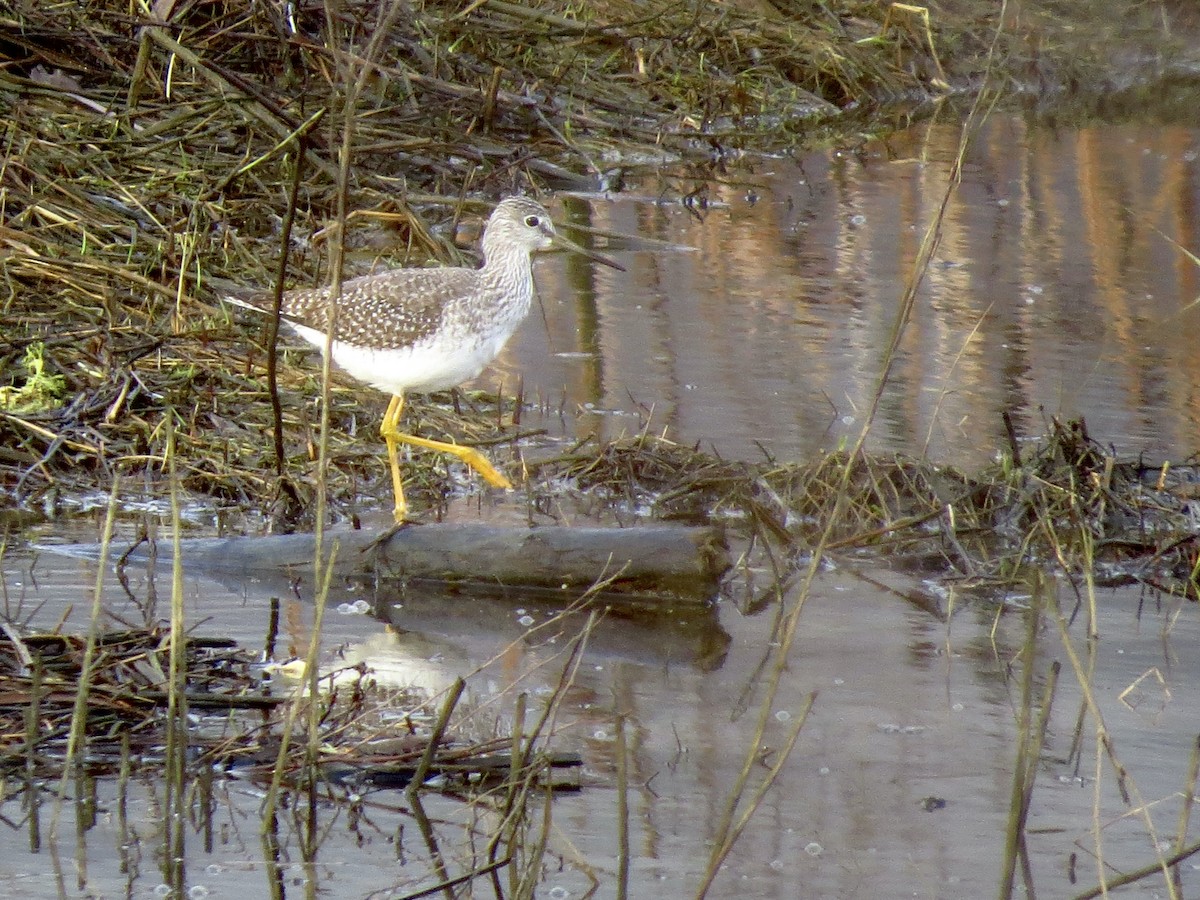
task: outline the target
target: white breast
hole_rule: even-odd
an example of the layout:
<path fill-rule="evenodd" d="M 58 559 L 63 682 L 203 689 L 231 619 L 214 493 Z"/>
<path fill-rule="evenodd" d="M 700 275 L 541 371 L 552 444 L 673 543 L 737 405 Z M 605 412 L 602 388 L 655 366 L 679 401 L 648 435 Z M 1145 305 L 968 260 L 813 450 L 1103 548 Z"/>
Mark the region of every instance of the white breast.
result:
<path fill-rule="evenodd" d="M 475 335 L 465 340 L 451 341 L 433 339 L 408 348 L 380 350 L 360 347 L 335 341 L 332 348 L 333 361 L 353 377 L 380 390 L 393 395 L 411 392 L 425 393 L 449 388 L 476 377 L 499 353 L 508 337 L 509 333 L 494 333 L 489 335 Z M 293 325 L 294 329 L 307 341 L 319 347 L 323 347 L 324 335 L 314 329 Z"/>

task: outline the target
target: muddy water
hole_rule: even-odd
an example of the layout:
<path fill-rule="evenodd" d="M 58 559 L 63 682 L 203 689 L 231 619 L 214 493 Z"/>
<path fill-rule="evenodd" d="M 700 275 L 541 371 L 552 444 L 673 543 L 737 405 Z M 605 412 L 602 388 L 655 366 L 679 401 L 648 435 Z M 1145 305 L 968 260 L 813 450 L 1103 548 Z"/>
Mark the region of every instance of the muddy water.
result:
<path fill-rule="evenodd" d="M 631 896 L 689 897 L 707 865 L 713 831 L 748 752 L 756 755 L 755 773 L 770 765 L 813 692 L 814 708 L 780 777 L 720 871 L 711 897 L 974 897 L 995 895 L 1012 783 L 1017 686 L 1009 669 L 1023 638 L 1021 616 L 963 605 L 944 623 L 902 600 L 910 576 L 872 568 L 863 579 L 846 561 L 817 580 L 761 747 L 751 744 L 776 609 L 749 615 L 729 598 L 712 612 L 646 622 L 611 619 L 600 624 L 561 715 L 554 747 L 584 754 L 583 791 L 556 799 L 543 897 L 614 897 L 617 866 L 614 716 L 626 716 L 630 751 Z M 546 320 L 535 313 L 497 368 L 509 385 L 523 372 L 527 394 L 545 400 L 544 425 L 565 436 L 651 427 L 733 456 L 803 458 L 846 439 L 861 427 L 921 228 L 937 207 L 959 136 L 957 126 L 936 124 L 855 151 L 749 163 L 709 190 L 715 206 L 699 216 L 645 199 L 683 182 L 661 181 L 584 209 L 593 225 L 672 245 L 620 251 L 626 275 L 555 257 L 538 264 Z M 1128 453 L 1183 455 L 1199 445 L 1193 392 L 1196 272 L 1167 238 L 1193 248 L 1197 133 L 1168 127 L 1045 131 L 999 117 L 990 122 L 969 153 L 963 184 L 949 204 L 941 250 L 923 286 L 871 435 L 871 446 L 971 465 L 987 459 L 1002 441 L 999 412 L 1008 410 L 1032 433 L 1043 414 L 1086 415 L 1094 435 Z M 1131 781 L 1134 807 L 1144 806 L 1161 843 L 1173 837 L 1200 705 L 1200 614 L 1123 591 L 1100 594 L 1095 698 Z M 515 689 L 541 696 L 557 678 L 563 644 L 521 637 L 550 611 L 521 602 L 478 600 L 446 605 L 422 596 L 374 597 L 380 617 L 337 614 L 338 596 L 325 621 L 329 659 L 358 659 L 432 690 L 467 672 L 473 702 L 507 698 L 491 710 L 502 727 Z M 1088 725 L 1079 757 L 1069 757 L 1082 694 L 1068 665 L 1063 675 L 1034 795 L 1029 841 L 1032 878 L 1041 896 L 1066 896 L 1096 883 L 1098 848 L 1111 874 L 1155 860 L 1151 826 L 1122 802 Z M 371 811 L 369 829 L 332 828 L 315 870 L 288 869 L 296 896 L 308 877 L 328 896 L 357 897 L 422 880 L 403 862 L 406 839 L 419 851 L 416 830 L 387 799 Z M 265 895 L 253 787 L 225 783 L 229 812 L 211 854 L 189 839 L 189 884 L 213 897 Z M 2 560 L 6 598 L 15 617 L 50 626 L 74 606 L 70 621 L 80 623 L 96 572 L 90 564 L 21 549 Z M 113 821 L 104 814 L 88 839 L 88 883 L 93 894 L 151 896 L 160 879 L 152 862 L 158 824 L 148 786 L 131 813 L 143 864 L 131 875 L 117 867 Z M 290 587 L 188 579 L 184 591 L 198 630 L 261 643 L 268 599 Z M 60 895 L 48 854 L 32 855 L 20 828 L 0 829 L 0 894 Z M 110 582 L 104 590 L 111 610 L 132 622 L 166 577 L 139 576 L 129 595 Z M 50 525 L 32 538 L 94 540 L 98 523 L 81 518 L 69 533 Z M 1049 627 L 1038 671 L 1069 657 L 1055 628 Z M 65 895 L 77 896 L 72 846 L 64 837 Z M 1183 897 L 1200 892 L 1200 874 L 1184 863 Z M 296 586 L 301 617 L 310 613 L 312 590 Z M 0 805 L 9 822 L 22 817 L 11 798 Z M 1167 895 L 1160 878 L 1143 892 Z M 407 821 L 399 849 L 390 838 Z M 1070 638 L 1083 654 L 1079 623 Z"/>

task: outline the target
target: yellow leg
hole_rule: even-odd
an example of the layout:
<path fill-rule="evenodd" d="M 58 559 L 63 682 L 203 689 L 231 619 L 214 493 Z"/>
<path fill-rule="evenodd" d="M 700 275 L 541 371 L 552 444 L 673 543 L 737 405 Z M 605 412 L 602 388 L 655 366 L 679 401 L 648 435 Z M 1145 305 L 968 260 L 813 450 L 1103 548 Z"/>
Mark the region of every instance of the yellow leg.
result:
<path fill-rule="evenodd" d="M 472 468 L 493 487 L 512 489 L 512 482 L 492 466 L 485 456 L 476 449 L 455 444 L 421 438 L 401 432 L 398 426 L 404 403 L 403 395 L 397 395 L 392 398 L 381 425 L 381 434 L 387 446 L 395 499 L 394 517 L 397 523 L 403 522 L 407 514 L 407 506 L 403 493 L 398 457 L 398 444 L 403 443 L 452 455 Z"/>
<path fill-rule="evenodd" d="M 388 455 L 395 500 L 394 519 L 397 524 L 403 523 L 407 516 L 407 504 L 404 496 L 399 466 L 396 435 L 398 431 L 397 424 L 405 402 L 402 395 L 393 395 L 381 424 L 381 434 L 385 441 Z"/>

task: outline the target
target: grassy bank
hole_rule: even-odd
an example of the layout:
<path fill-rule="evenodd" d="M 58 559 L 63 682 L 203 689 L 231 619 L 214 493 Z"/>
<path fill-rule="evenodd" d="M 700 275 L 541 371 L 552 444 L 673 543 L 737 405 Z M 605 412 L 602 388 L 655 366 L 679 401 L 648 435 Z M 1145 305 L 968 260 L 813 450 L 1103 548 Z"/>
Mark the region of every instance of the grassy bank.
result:
<path fill-rule="evenodd" d="M 476 199 L 522 190 L 618 190 L 624 172 L 649 165 L 675 167 L 701 184 L 743 148 L 798 148 L 888 128 L 887 105 L 905 100 L 906 116 L 934 97 L 978 89 L 990 65 L 996 85 L 1042 85 L 1049 93 L 1084 80 L 1107 84 L 1073 48 L 1090 13 L 1077 5 L 1070 22 L 1050 5 L 1010 10 L 996 41 L 997 13 L 991 4 L 952 4 L 930 8 L 884 3 L 547 3 L 303 4 L 161 3 L 152 12 L 99 0 L 81 4 L 40 4 L 0 14 L 0 108 L 4 123 L 0 257 L 6 341 L 0 349 L 0 504 L 53 508 L 58 498 L 107 487 L 115 471 L 154 479 L 161 468 L 168 418 L 177 434 L 185 489 L 220 502 L 295 514 L 306 508 L 318 456 L 315 366 L 280 366 L 283 463 L 274 456 L 263 350 L 215 301 L 214 279 L 269 288 L 278 281 L 280 248 L 288 243 L 287 284 L 324 284 L 334 247 L 345 248 L 349 273 L 378 261 L 463 260 L 448 225 L 486 210 Z M 348 515 L 365 482 L 376 482 L 378 444 L 346 436 L 375 426 L 349 393 L 335 387 L 327 485 L 336 515 Z M 1148 11 L 1126 11 L 1120 20 L 1097 17 L 1088 34 L 1169 52 L 1175 40 Z M 432 437 L 496 441 L 508 434 L 490 406 L 473 425 L 418 403 L 413 426 Z M 424 471 L 430 499 L 441 483 Z"/>

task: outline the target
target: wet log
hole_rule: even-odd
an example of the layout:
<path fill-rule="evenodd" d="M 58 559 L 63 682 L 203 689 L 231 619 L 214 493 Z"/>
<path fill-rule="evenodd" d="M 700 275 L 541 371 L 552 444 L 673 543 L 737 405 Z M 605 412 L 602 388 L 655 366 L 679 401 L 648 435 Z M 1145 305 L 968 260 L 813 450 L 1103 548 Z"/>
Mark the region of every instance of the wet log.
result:
<path fill-rule="evenodd" d="M 604 594 L 667 598 L 691 602 L 706 602 L 716 597 L 720 578 L 730 567 L 729 552 L 720 528 L 653 525 L 626 528 L 562 527 L 519 528 L 460 523 L 411 525 L 381 535 L 358 531 L 329 531 L 325 537 L 325 553 L 337 546 L 333 572 L 341 579 L 363 579 L 377 582 L 422 581 L 487 588 L 506 587 L 570 597 L 601 584 Z M 311 575 L 316 548 L 314 534 L 295 534 L 279 536 L 189 539 L 180 542 L 184 564 L 191 569 L 234 576 Z M 170 546 L 160 541 L 156 550 L 159 560 L 169 559 Z"/>
<path fill-rule="evenodd" d="M 493 584 L 533 586 L 578 592 L 602 583 L 605 591 L 672 596 L 708 600 L 716 596 L 719 580 L 731 565 L 728 550 L 720 529 L 644 526 L 621 529 L 609 528 L 549 527 L 528 529 L 498 528 L 481 525 L 447 526 L 446 534 L 424 533 L 426 527 L 398 531 L 376 548 L 376 575 L 383 578 L 430 577 L 440 580 L 467 580 Z"/>

